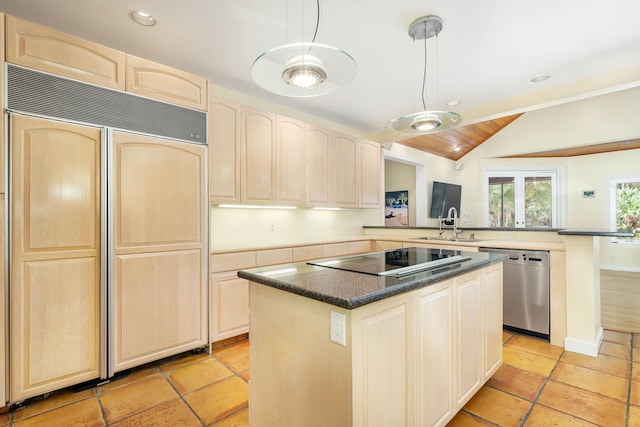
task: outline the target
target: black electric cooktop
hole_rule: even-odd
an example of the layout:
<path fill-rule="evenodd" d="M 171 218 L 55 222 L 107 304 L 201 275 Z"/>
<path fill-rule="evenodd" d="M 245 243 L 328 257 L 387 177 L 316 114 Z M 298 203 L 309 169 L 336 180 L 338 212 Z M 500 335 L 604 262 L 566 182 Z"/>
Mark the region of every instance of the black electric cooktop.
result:
<path fill-rule="evenodd" d="M 359 255 L 313 261 L 309 261 L 308 264 L 324 267 L 372 275 L 389 275 L 399 277 L 417 273 L 440 267 L 454 265 L 472 258 L 468 256 L 462 256 L 460 251 L 411 247 L 409 248 L 397 249 L 380 252 L 368 253 Z"/>

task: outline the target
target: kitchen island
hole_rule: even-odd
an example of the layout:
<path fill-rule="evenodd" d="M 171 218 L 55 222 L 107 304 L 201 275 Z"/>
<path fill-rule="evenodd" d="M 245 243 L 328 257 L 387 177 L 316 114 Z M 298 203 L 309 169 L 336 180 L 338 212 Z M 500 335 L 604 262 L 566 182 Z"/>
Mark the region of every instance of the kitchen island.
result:
<path fill-rule="evenodd" d="M 279 425 L 284 426 L 426 426 L 446 424 L 502 364 L 502 263 L 504 255 L 419 248 L 405 248 L 385 252 L 364 254 L 353 257 L 307 263 L 295 263 L 242 271 L 237 274 L 250 282 L 250 423 L 257 426 Z M 422 265 L 427 269 L 398 276 L 393 272 L 380 275 L 371 271 L 405 268 L 405 260 Z"/>

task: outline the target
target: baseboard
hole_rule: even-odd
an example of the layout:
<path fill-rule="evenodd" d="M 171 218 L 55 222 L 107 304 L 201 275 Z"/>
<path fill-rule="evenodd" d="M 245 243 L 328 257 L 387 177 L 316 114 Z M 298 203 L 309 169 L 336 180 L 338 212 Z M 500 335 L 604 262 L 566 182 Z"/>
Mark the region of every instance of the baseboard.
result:
<path fill-rule="evenodd" d="M 600 326 L 595 342 L 590 342 L 576 339 L 569 337 L 565 337 L 564 347 L 566 351 L 569 351 L 586 355 L 594 357 L 598 356 L 600 347 L 603 341 L 603 328 Z"/>

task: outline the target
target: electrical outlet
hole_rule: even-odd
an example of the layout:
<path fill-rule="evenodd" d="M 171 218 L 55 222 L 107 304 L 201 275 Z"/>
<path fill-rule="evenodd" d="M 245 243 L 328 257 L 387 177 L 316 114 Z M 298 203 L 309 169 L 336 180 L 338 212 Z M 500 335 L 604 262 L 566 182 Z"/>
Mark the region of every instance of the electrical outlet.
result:
<path fill-rule="evenodd" d="M 330 321 L 331 325 L 330 337 L 331 341 L 341 345 L 346 346 L 346 315 L 342 313 L 334 311 L 331 311 L 331 317 Z"/>

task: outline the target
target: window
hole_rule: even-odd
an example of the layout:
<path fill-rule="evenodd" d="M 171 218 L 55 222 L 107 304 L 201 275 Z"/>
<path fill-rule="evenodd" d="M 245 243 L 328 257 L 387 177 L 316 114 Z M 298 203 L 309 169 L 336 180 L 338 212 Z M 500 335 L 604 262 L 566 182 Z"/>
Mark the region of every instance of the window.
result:
<path fill-rule="evenodd" d="M 619 241 L 627 241 L 636 243 L 640 243 L 640 207 L 640 177 L 635 178 L 612 180 L 610 188 L 612 217 L 610 226 L 612 230 L 636 230 L 636 235 L 635 239 L 616 239 Z"/>
<path fill-rule="evenodd" d="M 557 171 L 528 172 L 524 171 L 487 171 L 487 216 L 486 223 L 491 227 L 536 228 L 546 228 L 557 227 Z"/>

